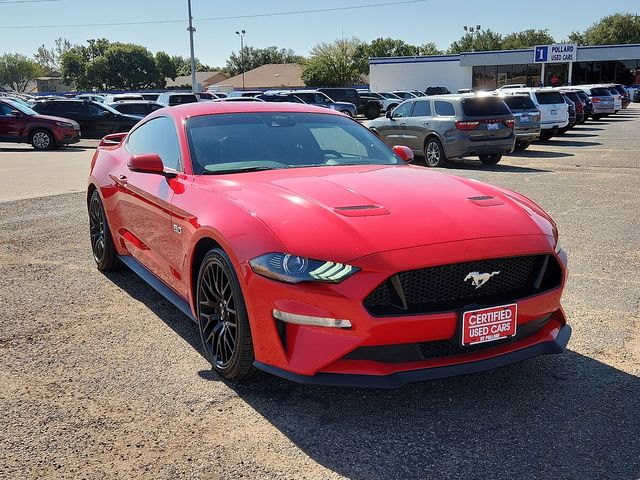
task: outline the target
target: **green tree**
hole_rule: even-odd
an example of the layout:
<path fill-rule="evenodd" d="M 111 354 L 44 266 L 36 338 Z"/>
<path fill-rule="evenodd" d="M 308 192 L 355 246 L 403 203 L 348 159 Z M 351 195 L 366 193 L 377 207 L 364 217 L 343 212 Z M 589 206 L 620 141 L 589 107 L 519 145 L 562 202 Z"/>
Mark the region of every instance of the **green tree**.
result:
<path fill-rule="evenodd" d="M 383 57 L 408 56 L 414 56 L 419 54 L 419 47 L 407 43 L 402 40 L 389 38 L 379 38 L 375 39 L 369 43 L 361 43 L 357 45 L 354 57 L 359 73 L 368 74 L 369 70 L 369 59 Z"/>
<path fill-rule="evenodd" d="M 631 44 L 640 43 L 640 15 L 628 13 L 618 13 L 604 17 L 583 32 L 584 45 L 602 45 L 625 44 Z"/>
<path fill-rule="evenodd" d="M 437 45 L 436 44 L 432 42 L 428 42 L 418 47 L 419 55 L 440 55 L 444 53 L 442 50 L 438 49 Z"/>
<path fill-rule="evenodd" d="M 115 43 L 110 45 L 104 53 L 104 58 L 106 59 L 104 84 L 109 88 L 120 89 L 139 89 L 155 87 L 160 84 L 164 84 L 164 76 L 161 80 L 155 61 L 154 56 L 143 46 L 132 44 L 127 44 Z"/>
<path fill-rule="evenodd" d="M 28 58 L 24 55 L 17 53 L 10 54 L 8 53 L 0 56 L 0 86 L 7 86 L 18 92 L 23 92 L 27 88 L 28 84 L 44 73 L 42 69 L 34 60 Z"/>
<path fill-rule="evenodd" d="M 449 48 L 448 52 L 454 54 L 475 51 L 485 51 L 502 50 L 502 37 L 500 34 L 488 29 L 472 33 L 466 33 L 458 40 L 453 42 Z"/>
<path fill-rule="evenodd" d="M 580 45 L 584 45 L 585 41 L 584 36 L 582 32 L 575 31 L 571 33 L 570 33 L 567 39 L 567 42 L 572 43 L 574 43 Z"/>
<path fill-rule="evenodd" d="M 547 29 L 530 29 L 519 32 L 510 33 L 503 38 L 502 48 L 506 50 L 519 49 L 523 49 L 533 47 L 537 45 L 547 45 L 555 43 L 554 38 L 549 34 Z"/>
<path fill-rule="evenodd" d="M 318 86 L 346 86 L 358 83 L 360 75 L 356 54 L 358 47 L 362 42 L 357 39 L 354 38 L 350 39 L 342 39 L 329 43 L 321 43 L 313 47 L 310 56 L 304 65 L 302 76 L 305 85 L 317 87 Z"/>
<path fill-rule="evenodd" d="M 54 41 L 54 46 L 47 48 L 44 44 L 38 47 L 36 54 L 34 54 L 34 59 L 42 68 L 47 73 L 51 73 L 54 71 L 59 71 L 61 67 L 61 58 L 67 51 L 71 49 L 71 44 L 67 39 L 60 37 Z"/>
<path fill-rule="evenodd" d="M 177 76 L 187 76 L 191 74 L 191 67 L 190 58 L 178 55 L 172 55 L 171 60 L 175 66 Z M 208 71 L 221 71 L 221 69 L 213 69 L 209 66 L 200 62 L 198 58 L 195 58 L 195 64 L 197 72 Z"/>
<path fill-rule="evenodd" d="M 79 45 L 71 48 L 61 56 L 60 61 L 62 74 L 64 82 L 71 85 L 75 85 L 79 89 L 84 89 L 88 88 L 86 81 L 86 66 L 88 62 L 86 56 L 86 47 Z"/>
<path fill-rule="evenodd" d="M 173 80 L 178 76 L 176 66 L 169 55 L 162 51 L 160 51 L 155 54 L 155 60 L 156 66 L 160 75 L 162 79 L 169 78 Z"/>
<path fill-rule="evenodd" d="M 243 50 L 239 52 L 232 52 L 228 60 L 226 61 L 225 72 L 232 76 L 239 74 L 243 71 L 248 71 L 266 64 L 295 63 L 303 63 L 303 56 L 298 55 L 291 49 L 279 48 L 275 46 L 264 48 L 257 48 L 245 46 Z"/>

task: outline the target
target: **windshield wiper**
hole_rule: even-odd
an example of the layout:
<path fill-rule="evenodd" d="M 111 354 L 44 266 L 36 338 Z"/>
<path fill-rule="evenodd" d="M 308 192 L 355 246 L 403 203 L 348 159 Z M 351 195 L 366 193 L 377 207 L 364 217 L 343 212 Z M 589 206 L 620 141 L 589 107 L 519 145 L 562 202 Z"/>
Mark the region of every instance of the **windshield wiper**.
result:
<path fill-rule="evenodd" d="M 250 167 L 246 167 L 234 169 L 221 170 L 215 171 L 206 170 L 202 173 L 205 175 L 219 175 L 226 174 L 241 173 L 259 171 L 263 171 L 276 169 L 274 167 L 260 166 L 252 166 Z"/>

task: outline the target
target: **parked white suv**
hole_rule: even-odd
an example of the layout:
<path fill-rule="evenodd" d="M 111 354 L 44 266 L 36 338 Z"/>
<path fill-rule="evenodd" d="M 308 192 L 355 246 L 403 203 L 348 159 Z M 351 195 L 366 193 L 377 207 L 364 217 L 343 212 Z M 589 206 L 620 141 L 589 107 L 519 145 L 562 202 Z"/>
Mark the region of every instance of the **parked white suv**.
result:
<path fill-rule="evenodd" d="M 540 140 L 548 140 L 558 132 L 558 130 L 567 126 L 569 122 L 569 117 L 568 106 L 561 94 L 557 89 L 545 88 L 515 88 L 499 90 L 501 94 L 510 95 L 517 95 L 528 94 L 540 111 L 541 115 L 540 124 L 541 129 L 540 136 Z"/>

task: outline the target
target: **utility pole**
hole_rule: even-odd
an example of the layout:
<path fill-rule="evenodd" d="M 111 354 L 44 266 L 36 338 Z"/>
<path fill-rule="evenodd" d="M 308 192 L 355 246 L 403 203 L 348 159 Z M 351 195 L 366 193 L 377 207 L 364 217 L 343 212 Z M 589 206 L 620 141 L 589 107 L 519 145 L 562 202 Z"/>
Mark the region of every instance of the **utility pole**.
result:
<path fill-rule="evenodd" d="M 192 92 L 196 94 L 196 70 L 195 63 L 194 46 L 193 35 L 196 30 L 192 25 L 192 21 L 191 0 L 187 0 L 188 2 L 188 7 L 189 25 L 188 29 L 190 37 L 190 50 L 191 70 Z"/>
<path fill-rule="evenodd" d="M 240 36 L 241 48 L 241 59 L 242 81 L 242 89 L 244 92 L 245 88 L 245 71 L 244 50 L 244 44 L 243 40 L 245 33 L 246 35 L 246 30 L 242 29 L 243 30 L 237 31 L 235 33 Z"/>

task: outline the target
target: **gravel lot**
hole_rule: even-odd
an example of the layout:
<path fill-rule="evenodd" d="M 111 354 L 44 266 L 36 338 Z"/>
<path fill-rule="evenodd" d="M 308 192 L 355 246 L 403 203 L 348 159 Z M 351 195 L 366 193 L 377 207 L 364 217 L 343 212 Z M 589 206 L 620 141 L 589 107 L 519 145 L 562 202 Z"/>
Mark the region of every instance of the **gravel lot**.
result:
<path fill-rule="evenodd" d="M 202 356 L 196 326 L 128 270 L 104 276 L 95 269 L 91 260 L 83 193 L 74 193 L 15 201 L 9 199 L 83 190 L 91 149 L 64 150 L 48 155 L 0 144 L 0 169 L 4 169 L 0 192 L 0 289 L 4 309 L 0 332 L 0 479 L 70 478 L 105 479 L 116 478 L 259 478 L 452 479 L 469 478 L 640 479 L 640 174 L 640 107 L 636 104 L 612 118 L 588 124 L 509 158 L 490 170 L 473 160 L 456 163 L 446 172 L 513 188 L 531 197 L 548 210 L 558 222 L 562 243 L 569 254 L 571 272 L 563 303 L 575 332 L 565 354 L 538 358 L 492 372 L 407 386 L 397 392 L 301 386 L 264 375 L 248 384 L 228 385 L 213 374 Z M 6 174 L 26 175 L 23 166 L 45 161 L 52 171 L 61 171 L 61 185 L 41 175 L 7 180 Z M 19 192 L 6 194 L 6 187 L 21 182 Z"/>

